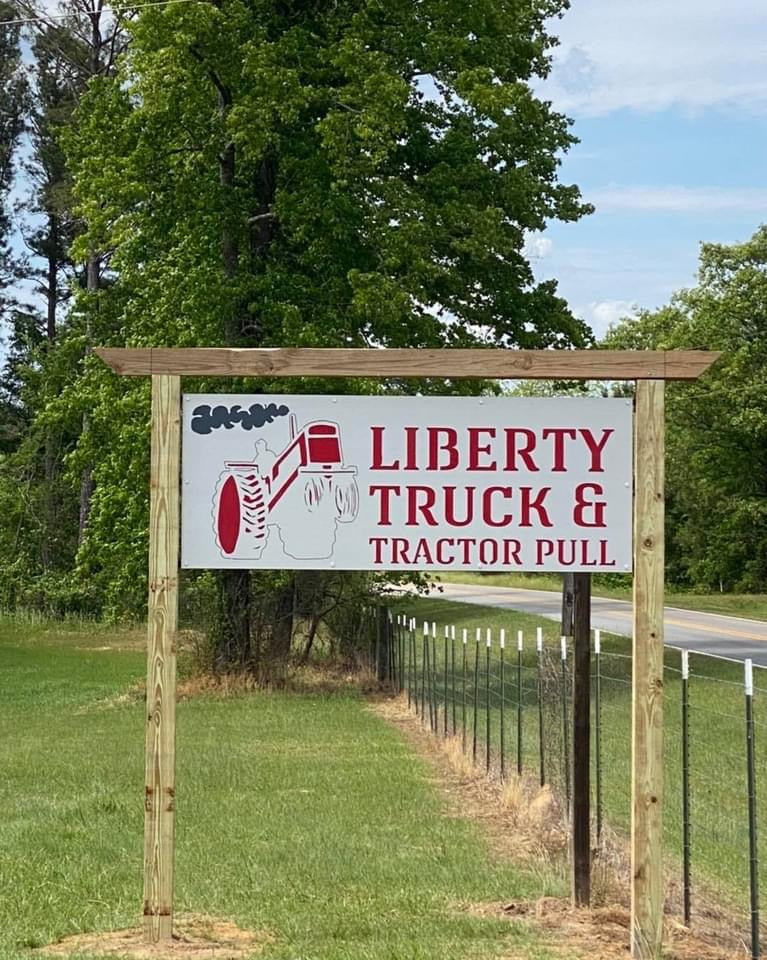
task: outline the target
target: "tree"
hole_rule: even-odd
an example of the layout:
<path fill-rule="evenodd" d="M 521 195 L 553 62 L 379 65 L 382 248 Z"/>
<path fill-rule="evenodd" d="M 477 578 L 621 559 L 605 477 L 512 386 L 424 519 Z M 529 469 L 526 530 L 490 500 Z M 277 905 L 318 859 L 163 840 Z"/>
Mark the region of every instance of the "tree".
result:
<path fill-rule="evenodd" d="M 686 348 L 720 350 L 723 356 L 702 379 L 691 384 L 668 384 L 667 445 L 667 510 L 669 578 L 706 589 L 761 591 L 767 590 L 767 227 L 761 227 L 748 242 L 734 245 L 702 244 L 698 286 L 675 294 L 668 306 L 621 323 L 606 338 L 605 345 L 613 347 L 665 349 Z"/>
<path fill-rule="evenodd" d="M 13 185 L 17 164 L 16 151 L 23 131 L 27 96 L 27 87 L 20 56 L 20 28 L 12 4 L 0 3 L 0 99 L 0 317 L 5 321 L 16 300 L 11 289 L 17 278 L 18 263 L 11 246 L 12 224 L 9 206 L 9 193 Z"/>
<path fill-rule="evenodd" d="M 574 142 L 567 120 L 533 95 L 528 80 L 546 74 L 553 41 L 545 22 L 566 8 L 564 0 L 375 4 L 359 0 L 331 4 L 224 0 L 208 4 L 146 8 L 131 28 L 131 42 L 115 75 L 92 79 L 66 147 L 84 229 L 72 251 L 80 261 L 101 250 L 107 287 L 80 292 L 58 350 L 74 355 L 73 343 L 149 344 L 457 346 L 502 345 L 527 347 L 583 345 L 588 335 L 549 282 L 536 284 L 523 251 L 526 234 L 554 218 L 573 220 L 587 212 L 576 187 L 557 182 L 558 156 Z M 89 427 L 68 459 L 69 469 L 92 462 L 95 483 L 87 534 L 78 554 L 80 572 L 115 610 L 142 608 L 146 544 L 147 384 L 118 380 L 89 358 L 46 410 L 50 418 L 88 411 Z M 251 640 L 249 576 L 222 578 L 222 658 L 236 660 Z M 268 592 L 276 624 L 290 624 L 296 595 L 293 577 L 275 576 Z M 291 389 L 370 392 L 377 384 L 304 380 Z M 226 383 L 225 387 L 283 391 L 287 385 L 263 380 L 257 384 Z M 434 392 L 473 388 L 434 380 L 419 387 Z M 413 389 L 391 382 L 389 390 Z"/>

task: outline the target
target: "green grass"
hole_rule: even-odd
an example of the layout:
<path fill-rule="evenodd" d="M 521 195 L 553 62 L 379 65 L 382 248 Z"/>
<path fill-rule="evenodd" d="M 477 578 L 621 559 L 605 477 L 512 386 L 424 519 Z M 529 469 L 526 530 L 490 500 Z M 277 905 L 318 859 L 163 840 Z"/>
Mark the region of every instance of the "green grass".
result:
<path fill-rule="evenodd" d="M 748 886 L 749 879 L 743 666 L 695 654 L 690 656 L 690 751 L 693 911 L 700 908 L 698 893 L 727 904 L 733 915 L 742 918 L 743 933 L 747 936 Z M 516 634 L 521 628 L 525 638 L 522 678 L 524 770 L 536 773 L 539 765 L 538 680 L 535 650 L 535 627 L 543 626 L 546 650 L 544 676 L 544 738 L 546 778 L 561 792 L 564 784 L 561 663 L 557 623 L 507 610 L 429 598 L 403 601 L 401 606 L 419 619 L 416 646 L 420 662 L 422 647 L 421 621 L 437 622 L 437 698 L 439 702 L 439 730 L 443 731 L 444 648 L 443 625 L 455 625 L 458 639 L 456 654 L 456 716 L 460 736 L 463 710 L 462 631 L 468 629 L 467 742 L 471 751 L 473 738 L 473 670 L 476 651 L 475 630 L 480 627 L 478 720 L 478 762 L 485 762 L 486 698 L 486 628 L 493 629 L 490 706 L 492 766 L 499 765 L 500 681 L 498 630 L 503 626 L 507 636 L 504 667 L 507 770 L 516 768 L 517 713 Z M 630 826 L 631 740 L 631 644 L 627 638 L 603 635 L 601 729 L 604 811 L 607 822 L 626 837 Z M 681 679 L 679 651 L 668 649 L 665 658 L 665 785 L 664 838 L 666 863 L 678 887 L 681 883 L 682 825 Z M 767 739 L 767 671 L 756 670 L 755 699 L 758 804 L 763 820 L 759 841 L 762 917 L 767 917 Z M 452 723 L 452 674 L 447 681 L 449 727 Z M 592 786 L 595 791 L 596 769 L 592 763 Z"/>
<path fill-rule="evenodd" d="M 666 605 L 685 609 L 753 619 L 767 620 L 767 594 L 743 594 L 678 592 L 667 586 Z M 562 579 L 560 575 L 548 574 L 455 572 L 437 574 L 435 579 L 448 583 L 461 583 L 492 587 L 507 587 L 562 592 Z M 631 583 L 619 586 L 600 583 L 598 575 L 593 581 L 592 591 L 594 596 L 631 601 Z"/>
<path fill-rule="evenodd" d="M 544 866 L 536 876 L 492 857 L 476 825 L 450 813 L 426 763 L 356 695 L 274 695 L 242 695 L 225 700 L 202 696 L 178 704 L 177 909 L 231 918 L 246 928 L 271 931 L 276 939 L 261 955 L 268 960 L 479 960 L 504 953 L 535 960 L 551 957 L 546 945 L 524 924 L 480 918 L 458 908 L 462 904 L 564 892 Z M 143 833 L 143 702 L 126 694 L 143 675 L 144 659 L 140 635 L 110 633 L 95 626 L 49 626 L 5 620 L 0 625 L 0 655 L 4 685 L 0 705 L 0 956 L 5 960 L 30 960 L 30 948 L 76 932 L 134 925 L 140 912 Z"/>

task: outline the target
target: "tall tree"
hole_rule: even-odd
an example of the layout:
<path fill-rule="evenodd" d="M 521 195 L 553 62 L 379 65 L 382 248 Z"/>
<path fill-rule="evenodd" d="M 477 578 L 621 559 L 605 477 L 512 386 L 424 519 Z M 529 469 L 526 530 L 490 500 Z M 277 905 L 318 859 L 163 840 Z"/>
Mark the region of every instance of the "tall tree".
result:
<path fill-rule="evenodd" d="M 669 576 L 679 582 L 714 590 L 767 591 L 767 227 L 761 227 L 748 242 L 732 245 L 702 244 L 698 286 L 675 294 L 668 306 L 621 323 L 606 337 L 606 344 L 613 347 L 665 349 L 685 348 L 720 350 L 723 358 L 700 380 L 691 385 L 668 384 L 667 446 L 668 548 Z"/>
<path fill-rule="evenodd" d="M 90 338 L 117 344 L 158 344 L 456 346 L 495 344 L 527 347 L 580 345 L 587 329 L 571 315 L 552 282 L 536 283 L 523 251 L 527 231 L 543 229 L 551 218 L 574 220 L 587 212 L 576 187 L 557 182 L 558 156 L 574 142 L 566 119 L 533 95 L 529 80 L 546 74 L 553 40 L 545 24 L 566 8 L 565 0 L 392 3 L 349 0 L 343 3 L 221 0 L 207 4 L 146 8 L 131 29 L 133 39 L 114 80 L 103 76 L 89 86 L 68 151 L 85 231 L 75 244 L 75 254 L 109 250 L 112 285 L 99 293 L 100 313 L 91 321 Z M 96 486 L 81 565 L 116 603 L 120 592 L 140 596 L 146 533 L 146 503 L 125 492 L 125 471 L 140 477 L 146 465 L 146 435 L 122 416 L 146 404 L 146 384 L 118 383 L 92 362 L 59 403 L 89 398 L 90 428 L 73 459 L 93 457 Z M 221 582 L 229 619 L 221 647 L 228 658 L 249 642 L 247 575 Z M 295 590 L 290 577 L 274 580 L 275 618 L 287 624 Z M 306 382 L 293 389 L 348 390 L 349 384 Z M 89 300 L 83 294 L 72 319 L 75 331 Z M 434 380 L 422 389 L 452 391 L 457 385 Z M 265 391 L 278 386 L 264 379 L 257 386 Z"/>

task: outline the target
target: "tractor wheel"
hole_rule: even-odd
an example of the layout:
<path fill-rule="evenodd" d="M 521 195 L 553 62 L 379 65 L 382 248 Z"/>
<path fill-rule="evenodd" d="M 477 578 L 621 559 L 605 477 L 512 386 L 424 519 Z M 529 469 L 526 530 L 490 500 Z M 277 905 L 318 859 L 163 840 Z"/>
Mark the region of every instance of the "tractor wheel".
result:
<path fill-rule="evenodd" d="M 341 478 L 334 478 L 333 482 L 336 516 L 339 522 L 351 522 L 356 518 L 359 508 L 359 493 L 356 481 L 353 477 L 345 476 Z"/>
<path fill-rule="evenodd" d="M 259 557 L 265 545 L 267 512 L 264 482 L 252 466 L 244 469 L 229 469 L 222 474 L 217 487 L 214 512 L 214 524 L 217 544 L 225 556 Z"/>

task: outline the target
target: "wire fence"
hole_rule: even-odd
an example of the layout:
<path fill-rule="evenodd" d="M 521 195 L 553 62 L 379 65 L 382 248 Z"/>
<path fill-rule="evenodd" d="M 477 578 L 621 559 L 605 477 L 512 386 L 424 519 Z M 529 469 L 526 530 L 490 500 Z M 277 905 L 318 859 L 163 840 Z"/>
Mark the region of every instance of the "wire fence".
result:
<path fill-rule="evenodd" d="M 727 921 L 755 960 L 759 960 L 767 928 L 759 918 L 767 917 L 766 842 L 758 828 L 757 813 L 767 805 L 767 670 L 750 664 L 666 647 L 664 667 L 664 854 L 669 876 L 667 905 L 692 927 L 709 928 Z M 432 622 L 417 624 L 412 618 L 381 608 L 369 614 L 372 659 L 379 679 L 391 683 L 435 736 L 458 738 L 465 753 L 491 776 L 531 775 L 557 793 L 568 810 L 572 783 L 572 649 L 568 638 L 554 638 L 540 626 L 532 636 L 514 628 L 512 613 L 507 629 L 463 628 Z M 591 657 L 592 709 L 591 773 L 593 845 L 598 852 L 607 832 L 628 837 L 631 815 L 631 643 L 628 639 L 594 632 Z"/>

